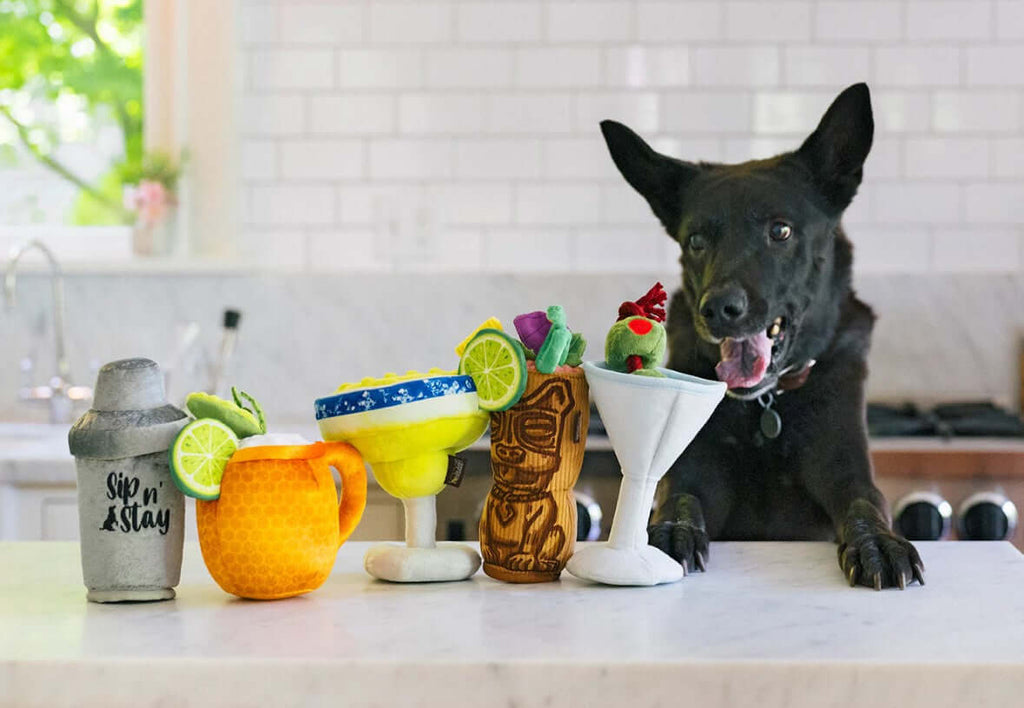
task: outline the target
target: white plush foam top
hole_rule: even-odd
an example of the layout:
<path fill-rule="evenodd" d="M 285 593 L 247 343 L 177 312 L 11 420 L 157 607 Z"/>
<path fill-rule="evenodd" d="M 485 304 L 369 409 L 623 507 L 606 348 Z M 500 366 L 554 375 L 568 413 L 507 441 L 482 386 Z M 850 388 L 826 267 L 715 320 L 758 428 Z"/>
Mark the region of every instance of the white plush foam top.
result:
<path fill-rule="evenodd" d="M 250 436 L 241 440 L 239 444 L 239 449 L 261 446 L 307 445 L 311 443 L 302 436 L 297 434 L 279 434 L 267 434 Z"/>

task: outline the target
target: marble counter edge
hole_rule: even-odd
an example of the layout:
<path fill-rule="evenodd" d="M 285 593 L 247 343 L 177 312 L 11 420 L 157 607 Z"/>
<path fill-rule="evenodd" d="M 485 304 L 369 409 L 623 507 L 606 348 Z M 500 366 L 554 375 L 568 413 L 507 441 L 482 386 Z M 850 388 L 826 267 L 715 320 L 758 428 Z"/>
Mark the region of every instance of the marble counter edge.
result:
<path fill-rule="evenodd" d="M 691 660 L 683 662 L 533 661 L 528 660 L 496 662 L 360 661 L 242 659 L 210 660 L 186 658 L 160 662 L 140 658 L 81 661 L 44 660 L 0 662 L 0 705 L 6 705 L 3 696 L 15 697 L 19 705 L 78 706 L 100 701 L 106 708 L 168 704 L 263 705 L 331 700 L 346 705 L 480 706 L 482 700 L 530 708 L 534 706 L 667 705 L 678 703 L 682 689 L 690 704 L 713 708 L 748 704 L 755 700 L 760 708 L 853 708 L 871 704 L 960 708 L 966 695 L 973 707 L 1004 706 L 1024 692 L 1024 674 L 1018 664 L 909 663 L 852 661 Z"/>

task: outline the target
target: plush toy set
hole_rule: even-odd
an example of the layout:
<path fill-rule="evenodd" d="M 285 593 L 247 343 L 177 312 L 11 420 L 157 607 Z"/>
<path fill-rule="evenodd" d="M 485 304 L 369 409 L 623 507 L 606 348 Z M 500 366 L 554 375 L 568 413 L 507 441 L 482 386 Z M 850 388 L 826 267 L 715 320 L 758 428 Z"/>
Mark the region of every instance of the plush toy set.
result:
<path fill-rule="evenodd" d="M 334 394 L 315 400 L 315 413 L 323 443 L 267 433 L 264 414 L 252 396 L 233 389 L 233 402 L 202 393 L 191 394 L 185 403 L 194 420 L 177 415 L 173 429 L 161 437 L 164 463 L 146 473 L 167 476 L 167 490 L 195 497 L 201 551 L 210 574 L 225 592 L 252 599 L 280 599 L 316 590 L 329 576 L 338 549 L 357 526 L 365 509 L 367 467 L 385 492 L 401 500 L 405 511 L 405 545 L 383 543 L 369 548 L 363 562 L 370 576 L 395 583 L 465 580 L 482 568 L 492 578 L 513 583 L 556 581 L 563 569 L 582 579 L 613 585 L 652 585 L 681 579 L 681 565 L 647 543 L 646 524 L 657 482 L 702 427 L 724 394 L 725 385 L 657 367 L 665 353 L 665 292 L 658 283 L 640 299 L 623 303 L 606 339 L 604 362 L 583 361 L 587 342 L 570 328 L 563 308 L 557 305 L 514 317 L 515 337 L 492 317 L 456 347 L 459 369 L 384 375 L 342 385 Z M 572 491 L 581 470 L 592 396 L 622 467 L 623 479 L 609 541 L 575 551 L 576 509 Z M 475 442 L 489 427 L 492 483 L 480 522 L 480 555 L 468 544 L 436 542 L 436 494 L 461 482 L 464 463 L 455 455 Z M 131 578 L 131 564 L 118 568 L 118 579 L 101 593 L 89 579 L 90 599 L 167 599 L 174 591 L 131 593 L 147 583 Z M 88 533 L 113 558 L 160 546 L 159 528 L 134 537 L 98 534 Z M 118 460 L 117 451 L 89 450 L 89 459 L 73 446 L 81 472 L 97 458 Z M 83 520 L 83 564 L 96 553 L 87 543 Z M 342 476 L 340 504 L 330 467 Z M 181 533 L 171 536 L 180 568 Z M 164 406 L 162 389 L 149 397 Z"/>

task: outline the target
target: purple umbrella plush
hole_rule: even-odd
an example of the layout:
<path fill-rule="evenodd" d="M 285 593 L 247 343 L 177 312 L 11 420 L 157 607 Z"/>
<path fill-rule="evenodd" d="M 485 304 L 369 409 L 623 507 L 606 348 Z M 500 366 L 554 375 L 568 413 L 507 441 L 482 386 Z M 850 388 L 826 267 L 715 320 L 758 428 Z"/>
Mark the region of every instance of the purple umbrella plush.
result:
<path fill-rule="evenodd" d="M 551 323 L 548 319 L 545 311 L 535 311 L 514 317 L 513 323 L 519 337 L 525 346 L 535 352 L 539 351 L 551 327 Z"/>

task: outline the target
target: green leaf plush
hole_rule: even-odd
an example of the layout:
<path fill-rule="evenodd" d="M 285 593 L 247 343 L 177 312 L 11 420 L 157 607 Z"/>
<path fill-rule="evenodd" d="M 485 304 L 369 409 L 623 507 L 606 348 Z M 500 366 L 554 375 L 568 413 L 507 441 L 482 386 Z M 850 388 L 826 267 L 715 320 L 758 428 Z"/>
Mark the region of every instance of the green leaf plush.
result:
<path fill-rule="evenodd" d="M 581 333 L 572 333 L 568 354 L 566 358 L 565 364 L 569 366 L 580 366 L 582 363 L 587 344 L 586 340 Z"/>
<path fill-rule="evenodd" d="M 236 387 L 232 387 L 231 392 L 236 405 L 244 410 L 253 414 L 256 418 L 260 427 L 260 433 L 265 435 L 267 428 L 264 412 L 258 402 L 249 394 L 240 390 Z"/>
<path fill-rule="evenodd" d="M 192 392 L 186 399 L 186 406 L 189 411 L 196 419 L 211 418 L 218 420 L 228 426 L 238 437 L 242 438 L 265 433 L 265 425 L 256 415 L 232 402 L 204 392 Z"/>

